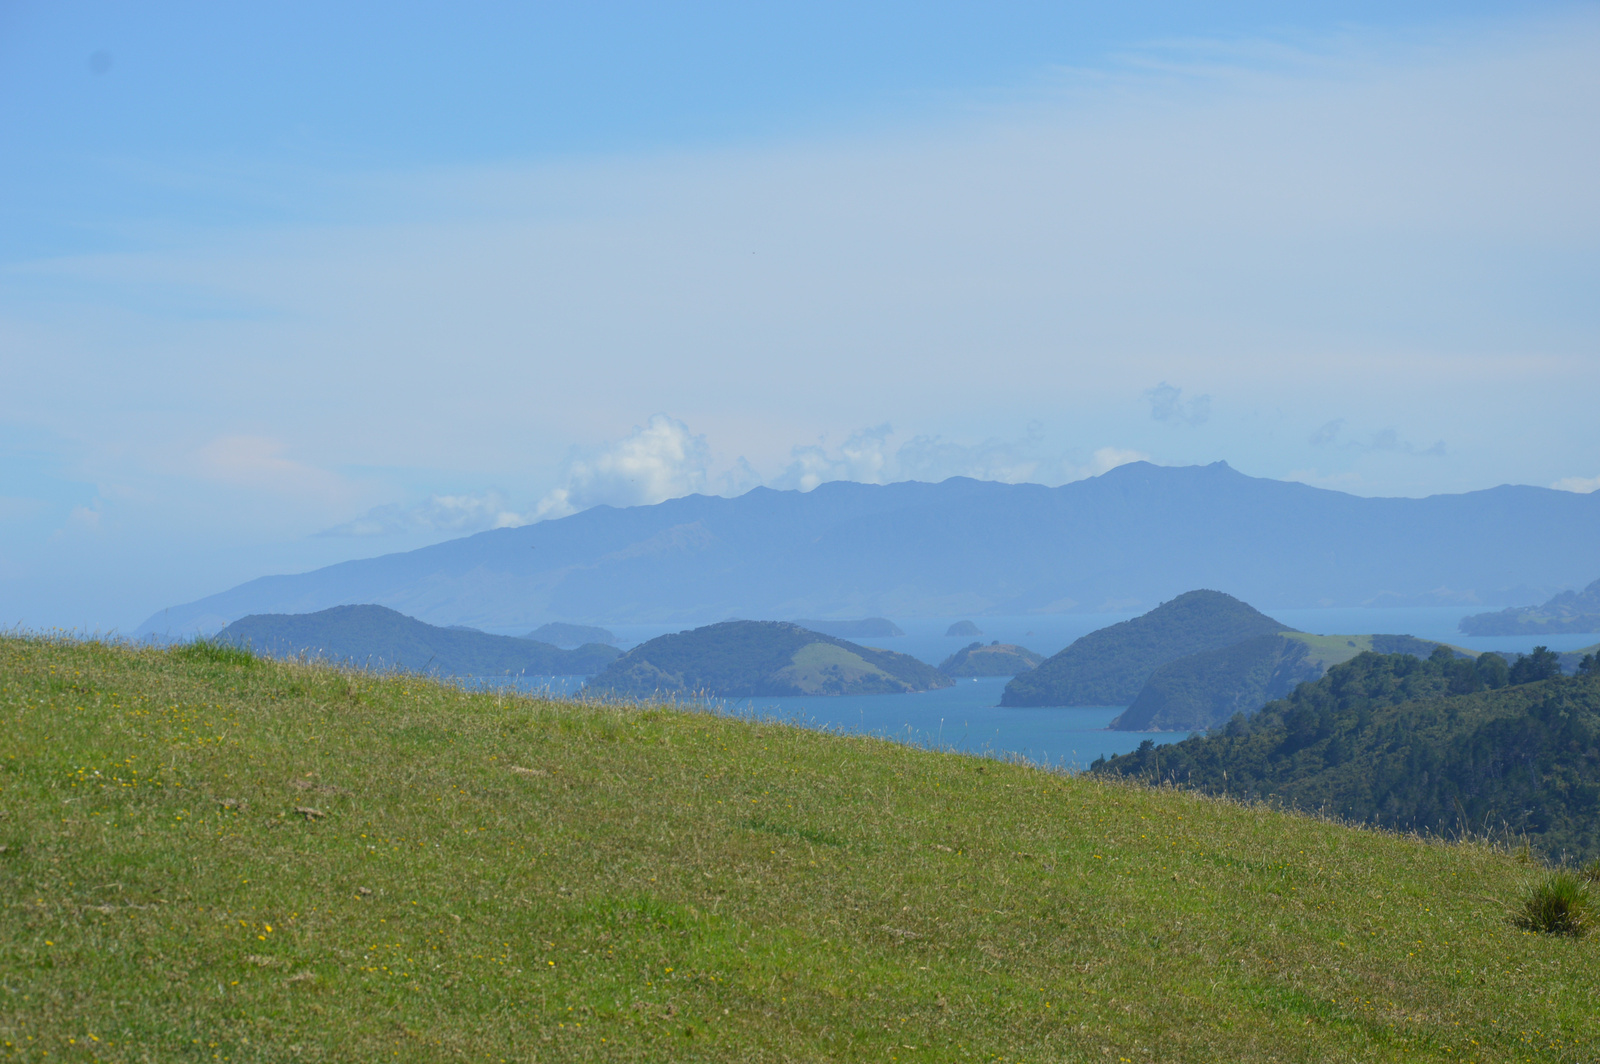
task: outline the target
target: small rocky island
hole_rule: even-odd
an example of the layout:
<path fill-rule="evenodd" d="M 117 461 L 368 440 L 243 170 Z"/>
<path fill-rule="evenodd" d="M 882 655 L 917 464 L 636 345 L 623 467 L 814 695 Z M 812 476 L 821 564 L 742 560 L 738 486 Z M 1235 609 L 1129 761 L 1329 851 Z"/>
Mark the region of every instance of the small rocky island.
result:
<path fill-rule="evenodd" d="M 947 658 L 939 665 L 939 670 L 949 676 L 962 678 L 975 677 L 1012 677 L 1036 667 L 1045 660 L 1044 656 L 1020 646 L 995 642 L 986 645 L 974 642 Z"/>

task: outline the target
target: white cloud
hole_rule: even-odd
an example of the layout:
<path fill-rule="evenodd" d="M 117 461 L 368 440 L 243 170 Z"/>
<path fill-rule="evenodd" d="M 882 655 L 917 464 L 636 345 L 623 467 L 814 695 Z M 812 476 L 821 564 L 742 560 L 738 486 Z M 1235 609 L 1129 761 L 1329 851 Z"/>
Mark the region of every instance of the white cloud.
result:
<path fill-rule="evenodd" d="M 1139 461 L 1148 461 L 1151 457 L 1143 452 L 1108 447 L 1095 450 L 1089 468 L 1091 472 L 1087 475 L 1099 475 L 1123 465 Z"/>
<path fill-rule="evenodd" d="M 582 505 L 582 483 L 559 484 L 549 459 L 629 412 L 669 409 L 765 470 L 796 464 L 796 483 L 845 473 L 885 477 L 889 454 L 788 451 L 823 427 L 893 424 L 935 440 L 1005 438 L 1031 419 L 1075 431 L 1079 450 L 1110 440 L 1158 450 L 1202 419 L 1218 456 L 1263 472 L 1319 461 L 1284 449 L 1342 410 L 1368 427 L 1402 423 L 1423 445 L 1447 434 L 1453 460 L 1421 474 L 1400 459 L 1365 470 L 1372 489 L 1456 490 L 1511 479 L 1554 480 L 1549 455 L 1573 454 L 1597 372 L 1591 274 L 1600 208 L 1591 186 L 1599 151 L 1600 17 L 1573 15 L 1388 42 L 1349 33 L 1274 54 L 1191 42 L 1109 70 L 1071 71 L 1027 91 L 996 93 L 925 121 L 853 135 L 399 173 L 311 175 L 303 199 L 317 209 L 284 226 L 177 232 L 141 248 L 8 266 L 7 284 L 48 285 L 51 300 L 19 300 L 0 310 L 0 349 L 22 351 L 0 414 L 49 425 L 90 454 L 133 440 L 172 440 L 174 424 L 219 436 L 247 424 L 280 449 L 218 457 L 230 476 L 302 486 L 312 478 L 294 459 L 333 469 L 472 469 L 479 483 L 556 485 L 547 513 Z M 1060 452 L 918 457 L 899 439 L 899 462 L 1060 480 Z M 195 292 L 253 312 L 201 320 L 169 293 Z M 1285 411 L 1281 432 L 1225 433 L 1241 416 Z M 1227 395 L 1226 412 L 1168 381 Z M 1552 270 L 1539 307 L 1517 295 Z M 49 382 L 65 373 L 83 384 L 58 397 Z M 1160 380 L 1149 407 L 1135 397 Z"/>
<path fill-rule="evenodd" d="M 918 436 L 896 445 L 892 426 L 884 424 L 857 430 L 834 448 L 822 443 L 793 446 L 788 465 L 774 476 L 765 477 L 742 455 L 721 471 L 713 471 L 712 451 L 704 435 L 695 435 L 683 421 L 659 413 L 619 441 L 570 456 L 561 486 L 546 493 L 528 512 L 518 512 L 503 493 L 436 495 L 417 505 L 386 504 L 325 531 L 320 536 L 357 537 L 408 533 L 466 534 L 491 528 L 510 527 L 565 516 L 596 505 L 648 505 L 696 492 L 733 496 L 759 485 L 808 491 L 823 483 L 843 480 L 880 484 L 908 480 L 937 481 L 956 476 L 1010 483 L 1035 482 L 1055 485 L 1098 475 L 1125 463 L 1150 459 L 1145 452 L 1105 446 L 1084 457 L 1050 448 L 1041 425 L 1033 424 L 1016 440 L 993 438 L 969 445 L 935 436 Z"/>
<path fill-rule="evenodd" d="M 1346 419 L 1340 418 L 1326 422 L 1315 431 L 1307 441 L 1311 447 L 1328 447 L 1360 453 L 1387 452 L 1430 457 L 1445 457 L 1448 452 L 1445 442 L 1441 439 L 1424 448 L 1404 439 L 1395 427 L 1387 427 L 1370 433 L 1366 439 L 1348 439 L 1343 436 Z"/>
<path fill-rule="evenodd" d="M 432 495 L 422 503 L 411 506 L 388 504 L 375 507 L 362 516 L 323 531 L 318 535 L 359 537 L 407 533 L 449 533 L 462 535 L 494 528 L 515 527 L 527 523 L 527 517 L 512 510 L 506 497 L 497 491 L 476 494 Z"/>
<path fill-rule="evenodd" d="M 80 505 L 72 508 L 68 516 L 68 525 L 74 527 L 90 531 L 99 531 L 102 526 L 103 510 Z"/>
<path fill-rule="evenodd" d="M 712 456 L 703 436 L 694 436 L 683 422 L 659 412 L 621 441 L 588 453 L 576 453 L 568 462 L 565 484 L 543 496 L 531 516 L 534 520 L 564 516 L 600 504 L 620 506 L 651 504 L 705 490 Z"/>
<path fill-rule="evenodd" d="M 892 425 L 883 424 L 854 432 L 841 445 L 831 451 L 821 444 L 795 446 L 791 450 L 791 463 L 769 486 L 808 491 L 822 483 L 841 480 L 850 480 L 868 483 L 884 483 L 892 479 L 899 479 L 895 453 L 889 449 L 888 439 L 893 435 Z"/>
<path fill-rule="evenodd" d="M 1586 494 L 1600 490 L 1600 476 L 1590 478 L 1572 477 L 1563 478 L 1553 483 L 1550 487 L 1560 490 Z"/>
<path fill-rule="evenodd" d="M 1183 397 L 1183 389 L 1163 381 L 1143 394 L 1150 402 L 1152 419 L 1171 424 L 1197 427 L 1209 420 L 1211 399 L 1209 395 L 1195 396 L 1185 401 Z"/>
<path fill-rule="evenodd" d="M 880 484 L 902 480 L 939 481 L 956 476 L 1010 483 L 1030 482 L 1057 485 L 1100 474 L 1125 463 L 1149 459 L 1144 452 L 1103 446 L 1085 458 L 1049 445 L 1041 424 L 1030 423 L 1021 437 L 1009 440 L 993 437 L 974 443 L 964 443 L 933 435 L 918 435 L 896 446 L 891 442 L 895 432 L 888 423 L 857 431 L 832 451 L 821 444 L 793 447 L 789 466 L 769 483 L 772 487 L 809 490 L 824 482 L 843 480 Z"/>

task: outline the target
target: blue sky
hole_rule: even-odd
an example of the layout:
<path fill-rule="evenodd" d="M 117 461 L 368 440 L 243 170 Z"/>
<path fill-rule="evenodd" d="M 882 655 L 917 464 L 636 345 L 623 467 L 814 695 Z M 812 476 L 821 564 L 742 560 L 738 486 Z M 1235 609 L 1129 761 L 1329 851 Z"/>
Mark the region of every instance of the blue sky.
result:
<path fill-rule="evenodd" d="M 1174 464 L 1225 459 L 1243 471 L 1371 494 L 1424 495 L 1518 482 L 1592 491 L 1600 482 L 1592 397 L 1600 380 L 1600 205 L 1592 190 L 1600 159 L 1600 7 L 1532 4 L 1269 4 L 307 5 L 0 3 L 0 623 L 129 629 L 150 612 L 259 575 L 396 550 L 483 528 L 684 493 L 959 474 L 1061 484 L 1136 457 Z"/>

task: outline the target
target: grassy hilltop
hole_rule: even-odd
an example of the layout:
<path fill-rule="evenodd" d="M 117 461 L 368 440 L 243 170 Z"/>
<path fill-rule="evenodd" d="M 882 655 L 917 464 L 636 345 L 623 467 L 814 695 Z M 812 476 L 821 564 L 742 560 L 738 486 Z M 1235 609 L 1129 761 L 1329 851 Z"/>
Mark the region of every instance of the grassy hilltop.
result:
<path fill-rule="evenodd" d="M 1424 842 L 1203 797 L 699 713 L 550 703 L 249 656 L 201 644 L 168 652 L 38 639 L 0 638 L 0 1051 L 25 1061 L 607 1060 L 1406 1061 L 1592 1060 L 1600 1056 L 1600 941 L 1533 935 L 1513 928 L 1506 913 L 1539 872 L 1485 847 Z"/>

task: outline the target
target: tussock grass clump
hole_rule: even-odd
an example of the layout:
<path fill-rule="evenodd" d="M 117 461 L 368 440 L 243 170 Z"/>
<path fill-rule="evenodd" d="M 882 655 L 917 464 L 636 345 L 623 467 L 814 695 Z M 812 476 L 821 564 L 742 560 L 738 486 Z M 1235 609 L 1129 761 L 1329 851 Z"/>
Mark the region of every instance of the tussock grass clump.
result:
<path fill-rule="evenodd" d="M 1585 864 L 1579 870 L 1579 875 L 1589 882 L 1594 883 L 1600 882 L 1600 857 L 1596 857 Z"/>
<path fill-rule="evenodd" d="M 1589 882 L 1583 875 L 1560 869 L 1550 874 L 1531 888 L 1517 915 L 1516 923 L 1525 929 L 1540 933 L 1581 937 L 1590 930 L 1593 922 L 1592 905 L 1589 893 Z"/>
<path fill-rule="evenodd" d="M 201 638 L 175 647 L 168 652 L 175 660 L 231 666 L 251 667 L 259 663 L 260 659 L 247 648 L 221 641 Z"/>
<path fill-rule="evenodd" d="M 0 637 L 0 1061 L 326 1062 L 669 1061 L 1057 1062 L 1594 1061 L 1600 1058 L 1600 972 L 1595 939 L 1523 933 L 1505 918 L 1530 874 L 1502 849 L 1366 831 L 1261 806 L 683 709 L 558 702 L 193 645 L 167 650 L 60 639 Z"/>

